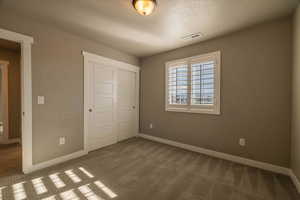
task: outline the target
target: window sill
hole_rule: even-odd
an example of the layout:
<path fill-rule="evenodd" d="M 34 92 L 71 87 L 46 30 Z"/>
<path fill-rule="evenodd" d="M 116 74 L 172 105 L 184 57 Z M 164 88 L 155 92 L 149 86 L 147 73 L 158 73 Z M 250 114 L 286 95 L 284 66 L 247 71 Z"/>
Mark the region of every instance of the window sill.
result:
<path fill-rule="evenodd" d="M 221 115 L 220 110 L 216 109 L 205 109 L 201 108 L 203 109 L 196 108 L 198 109 L 192 108 L 166 108 L 166 111 L 169 112 L 176 112 L 191 113 L 206 114 L 217 115 Z"/>

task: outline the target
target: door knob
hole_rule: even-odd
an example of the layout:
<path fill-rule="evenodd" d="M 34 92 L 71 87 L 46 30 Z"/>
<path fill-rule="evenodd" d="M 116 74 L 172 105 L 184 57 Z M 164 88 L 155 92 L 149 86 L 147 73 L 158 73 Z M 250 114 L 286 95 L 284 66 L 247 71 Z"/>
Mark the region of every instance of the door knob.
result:
<path fill-rule="evenodd" d="M 92 109 L 89 109 L 89 112 L 92 112 Z"/>
<path fill-rule="evenodd" d="M 135 109 L 137 107 L 134 106 L 131 108 Z"/>

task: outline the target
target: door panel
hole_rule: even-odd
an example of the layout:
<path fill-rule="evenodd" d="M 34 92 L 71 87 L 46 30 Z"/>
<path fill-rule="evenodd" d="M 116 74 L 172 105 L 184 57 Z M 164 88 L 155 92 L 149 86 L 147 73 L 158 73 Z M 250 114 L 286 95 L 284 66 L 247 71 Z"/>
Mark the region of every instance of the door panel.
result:
<path fill-rule="evenodd" d="M 118 127 L 118 140 L 120 141 L 134 136 L 137 134 L 136 125 L 137 116 L 136 107 L 136 73 L 131 71 L 123 70 L 119 69 L 118 72 L 118 89 L 117 100 L 118 104 L 117 108 L 118 116 L 117 120 L 118 122 L 117 129 Z"/>
<path fill-rule="evenodd" d="M 137 101 L 138 77 L 138 73 L 134 71 L 119 68 L 118 63 L 115 67 L 112 63 L 105 64 L 100 60 L 92 59 L 90 60 L 85 60 L 85 107 L 87 110 L 85 113 L 85 123 L 86 139 L 85 143 L 87 151 L 92 151 L 128 138 L 136 136 L 138 129 L 138 118 Z"/>
<path fill-rule="evenodd" d="M 114 109 L 115 78 L 116 74 L 115 69 L 109 66 L 106 66 L 100 63 L 94 62 L 89 62 L 89 98 L 90 100 L 89 105 L 90 113 L 89 111 L 88 128 L 88 149 L 89 151 L 97 149 L 117 142 L 117 135 L 115 130 Z"/>

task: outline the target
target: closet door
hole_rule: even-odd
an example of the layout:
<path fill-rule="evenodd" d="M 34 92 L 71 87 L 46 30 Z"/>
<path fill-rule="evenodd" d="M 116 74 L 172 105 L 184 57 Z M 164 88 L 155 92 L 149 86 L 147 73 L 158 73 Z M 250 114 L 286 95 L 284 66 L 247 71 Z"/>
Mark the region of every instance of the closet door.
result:
<path fill-rule="evenodd" d="M 100 62 L 90 61 L 88 64 L 88 93 L 89 97 L 88 108 L 88 127 L 87 142 L 87 146 L 88 152 L 117 142 L 117 138 L 115 118 L 115 105 L 116 77 L 116 71 L 114 67 L 105 65 Z"/>
<path fill-rule="evenodd" d="M 137 132 L 137 121 L 138 123 L 137 114 L 138 114 L 136 98 L 137 96 L 136 92 L 137 90 L 137 72 L 127 70 L 123 69 L 118 69 L 117 76 L 118 87 L 117 94 L 117 118 L 118 140 L 120 141 L 132 137 L 136 136 Z"/>

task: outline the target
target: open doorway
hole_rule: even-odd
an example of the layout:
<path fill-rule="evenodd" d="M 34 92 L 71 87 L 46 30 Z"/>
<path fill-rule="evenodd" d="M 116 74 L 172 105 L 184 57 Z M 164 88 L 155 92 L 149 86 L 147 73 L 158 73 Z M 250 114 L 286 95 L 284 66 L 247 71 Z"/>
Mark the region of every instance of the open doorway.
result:
<path fill-rule="evenodd" d="M 14 42 L 2 39 L 0 39 L 0 164 L 0 176 L 14 175 L 22 172 L 22 149 L 21 140 L 22 136 L 21 99 L 21 47 L 19 43 Z"/>
<path fill-rule="evenodd" d="M 32 83 L 31 76 L 32 78 L 31 71 L 32 67 L 31 66 L 31 46 L 33 43 L 33 38 L 22 34 L 3 29 L 0 29 L 0 39 L 4 40 L 4 42 L 10 41 L 15 45 L 16 43 L 20 45 L 21 50 L 20 54 L 21 54 L 20 62 L 21 74 L 21 114 L 22 112 L 21 119 L 21 129 L 22 139 L 21 143 L 22 147 L 22 171 L 25 173 L 29 173 L 37 169 L 37 167 L 33 165 L 32 158 Z"/>

